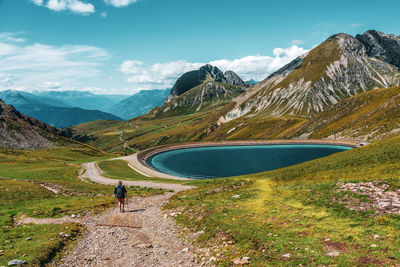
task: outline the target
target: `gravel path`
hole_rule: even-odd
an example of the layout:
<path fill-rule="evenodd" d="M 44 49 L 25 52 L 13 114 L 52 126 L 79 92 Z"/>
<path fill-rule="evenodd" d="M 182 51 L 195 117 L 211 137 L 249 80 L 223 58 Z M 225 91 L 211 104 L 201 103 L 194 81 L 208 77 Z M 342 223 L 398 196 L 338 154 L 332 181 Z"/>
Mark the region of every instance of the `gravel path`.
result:
<path fill-rule="evenodd" d="M 129 204 L 124 213 L 120 213 L 117 207 L 99 216 L 89 218 L 82 223 L 88 228 L 85 235 L 77 244 L 73 251 L 69 252 L 61 261 L 61 266 L 199 266 L 193 253 L 194 249 L 189 244 L 185 244 L 177 235 L 176 229 L 173 220 L 163 214 L 161 209 L 163 204 L 175 193 L 192 187 L 173 184 L 166 184 L 141 181 L 122 181 L 126 186 L 142 186 L 167 189 L 175 191 L 161 195 L 146 197 L 134 197 L 129 199 Z M 116 184 L 116 180 L 106 178 L 101 176 L 101 172 L 94 163 L 85 163 L 86 171 L 84 176 L 89 178 L 93 181 L 105 184 Z M 111 227 L 98 225 L 114 225 L 126 227 Z"/>
<path fill-rule="evenodd" d="M 96 165 L 94 161 L 90 163 L 86 163 L 82 165 L 86 168 L 86 172 L 81 177 L 88 178 L 95 182 L 103 184 L 112 185 L 116 185 L 118 181 L 114 179 L 107 178 L 102 176 L 102 172 Z M 127 186 L 135 186 L 155 188 L 170 190 L 175 191 L 180 191 L 192 188 L 193 187 L 176 184 L 165 183 L 161 183 L 146 181 L 123 181 L 123 184 Z"/>

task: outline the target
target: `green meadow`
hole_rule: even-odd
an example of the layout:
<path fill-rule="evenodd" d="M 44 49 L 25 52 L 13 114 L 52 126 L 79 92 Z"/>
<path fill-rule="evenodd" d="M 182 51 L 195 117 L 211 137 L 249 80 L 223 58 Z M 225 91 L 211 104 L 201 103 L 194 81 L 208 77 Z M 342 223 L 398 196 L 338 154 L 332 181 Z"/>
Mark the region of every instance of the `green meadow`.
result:
<path fill-rule="evenodd" d="M 80 163 L 110 158 L 114 155 L 105 154 L 97 150 L 82 146 L 75 147 L 61 147 L 32 151 L 8 149 L 0 149 L 0 258 L 0 265 L 6 265 L 11 259 L 22 259 L 33 265 L 42 265 L 47 264 L 57 257 L 62 249 L 72 243 L 84 229 L 79 224 L 69 224 L 18 225 L 18 218 L 23 215 L 36 218 L 57 218 L 74 214 L 81 216 L 88 212 L 93 213 L 100 213 L 116 203 L 112 195 L 113 187 L 80 180 L 77 175 L 85 170 L 80 169 Z M 131 188 L 130 192 L 132 196 L 144 196 L 162 193 L 162 190 L 152 189 Z M 38 185 L 44 182 L 61 190 L 62 194 L 56 194 Z M 60 231 L 69 234 L 67 238 L 60 235 Z"/>
<path fill-rule="evenodd" d="M 179 215 L 174 219 L 189 233 L 201 231 L 194 239 L 197 246 L 211 248 L 211 256 L 216 256 L 218 266 L 231 266 L 235 258 L 250 257 L 250 266 L 303 265 L 317 266 L 328 265 L 350 266 L 365 265 L 396 265 L 400 260 L 400 219 L 399 215 L 377 214 L 372 211 L 353 211 L 331 200 L 341 197 L 358 198 L 362 201 L 369 201 L 361 194 L 354 194 L 337 191 L 337 181 L 351 182 L 379 180 L 388 183 L 392 192 L 400 188 L 400 138 L 398 137 L 374 143 L 365 147 L 335 154 L 328 157 L 277 170 L 227 179 L 218 179 L 209 185 L 176 194 L 164 208 Z M 338 254 L 328 256 L 333 251 Z"/>

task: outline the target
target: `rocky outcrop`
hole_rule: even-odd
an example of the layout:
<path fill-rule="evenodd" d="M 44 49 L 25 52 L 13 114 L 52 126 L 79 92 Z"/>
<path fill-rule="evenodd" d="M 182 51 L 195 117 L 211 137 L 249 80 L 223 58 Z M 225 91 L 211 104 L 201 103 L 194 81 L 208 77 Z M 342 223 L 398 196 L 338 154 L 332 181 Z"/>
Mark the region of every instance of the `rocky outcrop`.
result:
<path fill-rule="evenodd" d="M 201 84 L 191 89 L 182 95 L 173 98 L 162 106 L 154 109 L 144 116 L 152 119 L 158 117 L 191 114 L 202 111 L 207 108 L 211 107 L 217 107 L 229 103 L 234 98 L 244 92 L 244 86 L 236 86 L 211 80 L 207 80 Z"/>
<path fill-rule="evenodd" d="M 356 38 L 365 46 L 366 52 L 368 56 L 377 58 L 386 62 L 390 64 L 394 65 L 400 69 L 400 37 L 392 34 L 387 34 L 374 30 L 370 30 L 361 35 L 356 35 Z"/>
<path fill-rule="evenodd" d="M 0 98 L 0 147 L 8 148 L 29 149 L 38 149 L 48 147 L 53 144 L 52 137 L 58 135 L 58 130 L 51 126 L 22 114 L 12 106 L 5 104 Z"/>
<path fill-rule="evenodd" d="M 246 84 L 235 72 L 231 71 L 226 71 L 224 74 L 225 79 L 227 84 L 239 86 L 246 86 Z"/>
<path fill-rule="evenodd" d="M 183 94 L 195 87 L 201 84 L 207 80 L 211 80 L 213 81 L 230 85 L 241 86 L 248 87 L 243 81 L 237 74 L 232 71 L 228 71 L 224 74 L 221 70 L 214 66 L 208 64 L 203 66 L 198 70 L 190 71 L 183 74 L 176 82 L 170 92 L 165 102 L 166 103 L 170 102 L 174 98 Z"/>
<path fill-rule="evenodd" d="M 290 115 L 311 117 L 345 98 L 373 89 L 398 85 L 400 81 L 400 73 L 395 65 L 390 64 L 388 60 L 382 60 L 377 57 L 369 56 L 367 47 L 355 37 L 341 33 L 332 36 L 308 53 L 294 60 L 250 89 L 244 94 L 235 99 L 236 104 L 234 109 L 230 110 L 220 121 L 225 122 L 249 114 L 265 113 L 270 116 Z"/>

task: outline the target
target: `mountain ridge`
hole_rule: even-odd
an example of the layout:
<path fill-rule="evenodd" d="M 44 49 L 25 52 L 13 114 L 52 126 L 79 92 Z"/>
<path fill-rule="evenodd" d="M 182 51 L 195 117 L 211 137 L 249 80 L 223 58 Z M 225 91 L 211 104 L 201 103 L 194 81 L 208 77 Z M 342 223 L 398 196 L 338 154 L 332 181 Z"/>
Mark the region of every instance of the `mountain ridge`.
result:
<path fill-rule="evenodd" d="M 8 90 L 0 92 L 0 96 L 7 104 L 11 104 L 19 111 L 29 116 L 58 128 L 66 127 L 90 121 L 103 119 L 116 120 L 122 120 L 120 117 L 104 112 L 96 110 L 88 110 L 77 107 L 72 107 L 67 105 L 63 107 L 62 102 L 56 100 L 55 106 L 53 106 L 54 101 L 48 100 L 49 104 L 39 100 L 35 95 L 25 92 Z"/>
<path fill-rule="evenodd" d="M 244 115 L 265 112 L 272 116 L 293 115 L 310 117 L 322 111 L 327 107 L 338 102 L 343 99 L 371 89 L 400 85 L 400 73 L 395 66 L 374 57 L 369 57 L 363 44 L 356 38 L 347 34 L 341 33 L 330 37 L 321 44 L 304 55 L 297 58 L 253 87 L 245 96 L 241 96 L 233 100 L 237 103 L 234 109 L 227 113 L 220 121 L 228 121 Z"/>
<path fill-rule="evenodd" d="M 53 145 L 52 138 L 59 134 L 58 130 L 56 128 L 25 115 L 17 110 L 12 105 L 8 105 L 0 98 L 0 147 L 8 148 L 27 149 L 36 149 L 45 148 Z"/>

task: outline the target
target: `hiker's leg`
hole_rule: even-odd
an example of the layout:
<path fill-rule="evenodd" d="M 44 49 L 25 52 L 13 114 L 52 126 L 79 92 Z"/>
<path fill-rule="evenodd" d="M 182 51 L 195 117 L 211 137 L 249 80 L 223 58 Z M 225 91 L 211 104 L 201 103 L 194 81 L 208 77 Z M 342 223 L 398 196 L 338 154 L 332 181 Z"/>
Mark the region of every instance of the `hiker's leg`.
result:
<path fill-rule="evenodd" d="M 123 199 L 121 203 L 122 205 L 122 211 L 124 211 L 124 205 L 125 199 Z"/>

